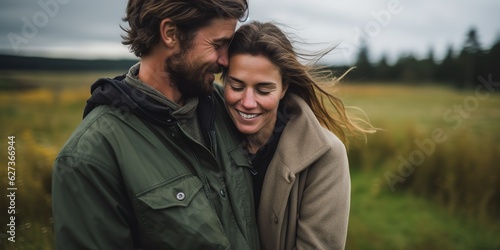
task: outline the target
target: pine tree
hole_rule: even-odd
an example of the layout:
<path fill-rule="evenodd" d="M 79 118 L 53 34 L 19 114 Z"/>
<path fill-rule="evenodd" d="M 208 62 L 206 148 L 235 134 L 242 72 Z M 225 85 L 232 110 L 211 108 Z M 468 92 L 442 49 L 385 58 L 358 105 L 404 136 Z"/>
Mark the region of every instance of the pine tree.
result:
<path fill-rule="evenodd" d="M 377 63 L 375 69 L 374 67 L 375 74 L 375 78 L 378 80 L 385 80 L 383 81 L 390 80 L 394 80 L 394 76 L 392 75 L 391 74 L 391 67 L 388 63 L 387 60 L 387 56 L 384 54 L 383 54 L 379 62 Z"/>
<path fill-rule="evenodd" d="M 457 79 L 455 76 L 456 72 L 456 60 L 454 55 L 454 51 L 452 45 L 449 45 L 445 57 L 437 67 L 436 72 L 436 80 L 447 84 L 451 84 L 456 83 Z"/>
<path fill-rule="evenodd" d="M 374 75 L 374 70 L 369 60 L 369 51 L 366 42 L 362 42 L 362 44 L 358 53 L 356 65 L 356 69 L 353 73 L 360 79 L 358 80 L 367 80 L 371 79 Z"/>
<path fill-rule="evenodd" d="M 481 46 L 480 46 L 476 29 L 473 26 L 467 33 L 465 42 L 462 50 L 458 60 L 460 66 L 464 73 L 462 83 L 463 81 L 463 89 L 471 89 L 473 86 L 474 80 L 477 73 L 478 69 L 476 65 L 479 61 L 482 54 Z"/>

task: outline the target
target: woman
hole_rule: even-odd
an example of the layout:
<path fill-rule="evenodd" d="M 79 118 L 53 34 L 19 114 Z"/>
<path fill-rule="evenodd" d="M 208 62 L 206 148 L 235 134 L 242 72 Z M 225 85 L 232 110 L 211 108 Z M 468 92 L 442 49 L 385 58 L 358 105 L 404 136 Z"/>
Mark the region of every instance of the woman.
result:
<path fill-rule="evenodd" d="M 314 79 L 311 69 L 301 64 L 288 38 L 278 27 L 271 23 L 252 22 L 241 27 L 237 30 L 229 48 L 229 68 L 223 72 L 224 90 L 226 107 L 239 131 L 247 135 L 246 147 L 249 152 L 254 175 L 254 193 L 262 249 L 343 249 L 345 245 L 350 203 L 350 180 L 346 150 L 340 138 L 345 140 L 345 131 L 365 133 L 373 132 L 370 126 L 365 130 L 347 117 L 342 101 L 323 90 Z M 329 112 L 322 99 L 330 100 L 335 112 Z"/>

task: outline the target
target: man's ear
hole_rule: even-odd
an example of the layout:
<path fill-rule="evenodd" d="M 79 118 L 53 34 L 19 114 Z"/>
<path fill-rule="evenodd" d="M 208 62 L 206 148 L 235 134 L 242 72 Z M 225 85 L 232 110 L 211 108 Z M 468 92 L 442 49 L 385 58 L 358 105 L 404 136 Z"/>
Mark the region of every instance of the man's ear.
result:
<path fill-rule="evenodd" d="M 166 18 L 168 19 L 163 19 L 161 23 L 160 24 L 160 33 L 162 42 L 168 47 L 171 48 L 175 46 L 178 43 L 176 33 L 177 29 L 175 24 L 171 21 L 173 20 Z"/>

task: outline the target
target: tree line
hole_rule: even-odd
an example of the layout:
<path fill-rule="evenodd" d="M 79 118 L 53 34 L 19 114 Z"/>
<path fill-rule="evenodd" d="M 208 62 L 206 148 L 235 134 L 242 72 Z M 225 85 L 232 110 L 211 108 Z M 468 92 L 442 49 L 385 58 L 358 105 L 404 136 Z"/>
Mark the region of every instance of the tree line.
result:
<path fill-rule="evenodd" d="M 118 59 L 114 60 L 110 59 L 77 59 L 55 58 L 25 56 L 5 55 L 0 55 L 0 70 L 16 70 L 39 71 L 120 71 L 127 72 L 130 67 L 138 61 L 137 59 Z"/>
<path fill-rule="evenodd" d="M 348 74 L 347 80 L 363 82 L 405 82 L 415 84 L 419 84 L 430 83 L 448 85 L 458 89 L 471 89 L 481 83 L 481 79 L 489 79 L 494 82 L 500 82 L 500 37 L 498 37 L 495 43 L 489 49 L 485 49 L 480 46 L 477 29 L 471 28 L 466 34 L 465 40 L 461 49 L 458 53 L 454 52 L 452 45 L 448 47 L 445 57 L 437 63 L 432 48 L 424 59 L 418 59 L 412 54 L 400 56 L 394 64 L 389 64 L 386 56 L 382 56 L 380 60 L 375 63 L 371 63 L 368 56 L 369 52 L 368 46 L 365 44 L 361 47 L 357 55 L 356 68 Z M 331 67 L 332 71 L 337 72 L 347 69 L 349 67 Z"/>
<path fill-rule="evenodd" d="M 394 64 L 390 64 L 386 56 L 382 56 L 378 62 L 372 63 L 369 59 L 369 47 L 364 43 L 358 52 L 354 70 L 347 74 L 346 80 L 369 83 L 370 82 L 386 82 L 420 84 L 441 84 L 451 86 L 458 89 L 472 89 L 484 80 L 500 84 L 500 35 L 489 49 L 482 48 L 479 42 L 478 33 L 475 28 L 471 28 L 466 34 L 463 46 L 459 51 L 455 51 L 452 46 L 448 47 L 445 57 L 437 62 L 432 48 L 424 59 L 419 59 L 411 54 L 401 55 Z M 98 59 L 94 60 L 66 59 L 4 55 L 0 55 L 0 70 L 29 70 L 76 71 L 117 70 L 126 72 L 130 66 L 137 62 L 137 59 L 112 60 Z M 329 66 L 335 75 L 348 69 L 351 66 Z"/>

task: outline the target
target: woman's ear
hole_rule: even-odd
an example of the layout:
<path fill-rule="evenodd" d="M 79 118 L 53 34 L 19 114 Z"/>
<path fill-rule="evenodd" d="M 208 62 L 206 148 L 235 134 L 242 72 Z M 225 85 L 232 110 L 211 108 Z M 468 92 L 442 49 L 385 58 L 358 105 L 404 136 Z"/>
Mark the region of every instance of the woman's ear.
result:
<path fill-rule="evenodd" d="M 160 24 L 160 29 L 161 39 L 162 41 L 167 47 L 172 48 L 177 44 L 176 27 L 176 25 L 171 21 L 173 20 L 166 18 L 168 19 L 163 19 L 161 23 Z"/>

